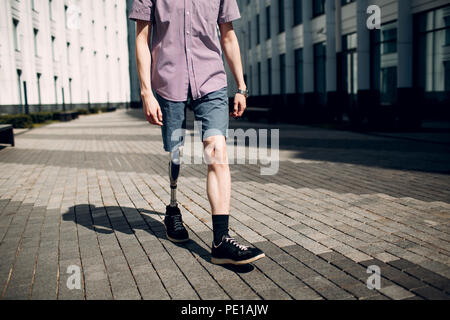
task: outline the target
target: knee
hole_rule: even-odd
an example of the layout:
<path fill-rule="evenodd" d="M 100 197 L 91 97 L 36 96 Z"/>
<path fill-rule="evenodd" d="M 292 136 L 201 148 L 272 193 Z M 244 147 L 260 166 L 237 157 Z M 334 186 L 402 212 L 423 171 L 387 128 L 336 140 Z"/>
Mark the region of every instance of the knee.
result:
<path fill-rule="evenodd" d="M 209 167 L 214 168 L 212 169 L 217 169 L 228 166 L 228 161 L 226 144 L 225 137 L 221 136 L 211 137 L 207 138 L 204 142 L 204 156 L 205 160 Z"/>

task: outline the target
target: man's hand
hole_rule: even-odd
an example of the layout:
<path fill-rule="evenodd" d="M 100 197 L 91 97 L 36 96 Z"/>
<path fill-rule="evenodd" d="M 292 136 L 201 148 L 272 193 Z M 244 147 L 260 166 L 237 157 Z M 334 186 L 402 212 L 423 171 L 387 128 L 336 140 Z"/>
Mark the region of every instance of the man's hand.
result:
<path fill-rule="evenodd" d="M 246 108 L 246 98 L 243 94 L 237 93 L 236 94 L 234 98 L 234 111 L 230 113 L 230 117 L 231 116 L 235 118 L 240 118 L 243 114 Z"/>
<path fill-rule="evenodd" d="M 152 124 L 160 126 L 164 125 L 162 124 L 163 119 L 161 109 L 159 104 L 153 94 L 149 94 L 147 95 L 142 95 L 143 105 L 143 110 L 147 121 Z"/>

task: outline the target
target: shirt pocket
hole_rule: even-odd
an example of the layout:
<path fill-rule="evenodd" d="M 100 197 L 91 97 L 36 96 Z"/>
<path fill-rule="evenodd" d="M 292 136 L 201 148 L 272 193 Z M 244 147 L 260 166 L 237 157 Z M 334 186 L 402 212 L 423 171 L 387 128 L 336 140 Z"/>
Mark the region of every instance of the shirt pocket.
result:
<path fill-rule="evenodd" d="M 200 17 L 204 17 L 208 22 L 213 23 L 217 23 L 219 13 L 220 1 L 222 0 L 199 0 L 194 2 L 197 6 L 197 13 Z"/>

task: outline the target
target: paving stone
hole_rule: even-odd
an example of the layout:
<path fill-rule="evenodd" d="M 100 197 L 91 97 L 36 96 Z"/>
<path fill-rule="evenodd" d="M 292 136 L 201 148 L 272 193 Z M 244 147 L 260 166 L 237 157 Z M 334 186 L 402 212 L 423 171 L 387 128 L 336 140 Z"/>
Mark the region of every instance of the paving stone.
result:
<path fill-rule="evenodd" d="M 413 289 L 413 292 L 423 298 L 431 300 L 450 300 L 450 295 L 446 294 L 445 293 L 434 288 L 429 286 L 426 286 L 421 288 Z"/>
<path fill-rule="evenodd" d="M 16 147 L 0 149 L 0 189 L 0 283 L 8 288 L 0 298 L 29 298 L 32 278 L 31 299 L 343 299 L 448 299 L 450 287 L 450 258 L 448 218 L 450 191 L 448 179 L 450 152 L 449 146 L 375 135 L 280 124 L 263 126 L 281 129 L 279 173 L 271 176 L 261 176 L 258 166 L 246 164 L 231 166 L 233 185 L 231 207 L 230 234 L 245 244 L 252 244 L 262 249 L 267 256 L 245 270 L 213 265 L 210 261 L 210 247 L 212 239 L 210 207 L 205 190 L 206 166 L 201 164 L 184 165 L 179 179 L 178 198 L 184 221 L 193 240 L 177 247 L 167 240 L 162 219 L 170 194 L 167 176 L 167 154 L 163 151 L 159 128 L 148 125 L 139 110 L 118 110 L 113 113 L 84 116 L 69 123 L 56 123 L 27 131 L 16 138 Z M 67 263 L 83 266 L 84 283 L 81 290 L 71 291 L 65 286 Z M 367 289 L 368 265 L 379 265 L 382 274 L 380 291 Z M 259 124 L 233 120 L 231 126 L 258 128 Z M 287 152 L 294 147 L 302 153 Z"/>

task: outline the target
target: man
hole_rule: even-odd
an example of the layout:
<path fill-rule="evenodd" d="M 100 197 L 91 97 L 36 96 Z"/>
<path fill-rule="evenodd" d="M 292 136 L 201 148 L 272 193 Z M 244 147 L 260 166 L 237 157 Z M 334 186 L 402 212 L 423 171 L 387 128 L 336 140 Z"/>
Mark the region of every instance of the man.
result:
<path fill-rule="evenodd" d="M 226 139 L 229 116 L 241 117 L 246 107 L 247 89 L 244 81 L 239 46 L 231 21 L 238 19 L 240 15 L 236 0 L 134 0 L 129 17 L 137 22 L 136 31 L 136 56 L 144 112 L 147 120 L 152 124 L 160 126 L 165 150 L 170 153 L 169 172 L 171 191 L 171 201 L 167 207 L 164 221 L 168 239 L 174 242 L 184 242 L 190 239 L 183 224 L 181 214 L 176 202 L 176 191 L 177 181 L 180 170 L 180 147 L 183 143 L 183 137 L 175 134 L 185 127 L 185 115 L 186 105 L 190 103 L 197 121 L 201 121 L 201 136 L 208 161 L 207 184 L 207 194 L 211 207 L 214 239 L 212 244 L 211 261 L 217 264 L 247 264 L 265 256 L 259 249 L 242 245 L 228 235 L 228 225 L 230 205 L 231 181 L 226 148 Z M 234 98 L 234 110 L 229 114 L 227 87 L 227 80 L 222 58 L 223 51 L 239 89 Z M 217 33 L 217 24 L 220 31 L 220 42 Z"/>

